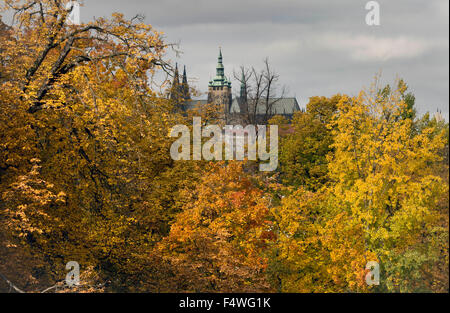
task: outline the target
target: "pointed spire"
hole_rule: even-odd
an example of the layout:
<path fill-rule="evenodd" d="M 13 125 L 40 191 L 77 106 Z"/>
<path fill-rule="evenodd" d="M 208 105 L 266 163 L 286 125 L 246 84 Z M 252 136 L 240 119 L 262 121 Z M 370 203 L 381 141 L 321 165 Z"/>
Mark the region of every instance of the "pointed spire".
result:
<path fill-rule="evenodd" d="M 219 78 L 224 79 L 224 71 L 223 60 L 221 48 L 219 48 L 219 52 L 218 63 L 216 69 L 216 76 Z"/>
<path fill-rule="evenodd" d="M 242 100 L 246 100 L 247 96 L 247 88 L 246 84 L 244 71 L 242 70 L 241 82 L 240 97 Z"/>
<path fill-rule="evenodd" d="M 189 87 L 187 79 L 186 70 L 186 66 L 184 65 L 183 75 L 182 80 L 182 84 L 181 88 L 182 92 L 182 96 L 184 100 L 189 100 L 191 99 L 190 94 Z"/>
<path fill-rule="evenodd" d="M 186 70 L 186 66 L 184 65 L 183 73 L 182 82 L 187 84 L 187 79 Z"/>
<path fill-rule="evenodd" d="M 218 63 L 216 67 L 216 76 L 210 81 L 209 86 L 212 87 L 221 87 L 225 86 L 231 88 L 231 82 L 225 77 L 224 70 L 223 60 L 221 48 L 219 46 L 219 50 Z"/>
<path fill-rule="evenodd" d="M 175 71 L 174 76 L 174 83 L 176 79 L 176 83 L 179 83 L 179 75 L 178 68 L 178 64 L 176 63 Z"/>
<path fill-rule="evenodd" d="M 170 98 L 173 99 L 178 99 L 179 95 L 180 84 L 179 79 L 178 64 L 176 63 L 174 75 L 174 77 L 170 92 Z"/>

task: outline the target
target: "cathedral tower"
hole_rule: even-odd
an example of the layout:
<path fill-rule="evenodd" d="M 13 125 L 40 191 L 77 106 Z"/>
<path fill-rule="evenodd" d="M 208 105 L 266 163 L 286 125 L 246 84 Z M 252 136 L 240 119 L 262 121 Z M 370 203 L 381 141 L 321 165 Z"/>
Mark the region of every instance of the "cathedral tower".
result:
<path fill-rule="evenodd" d="M 218 59 L 218 63 L 216 69 L 216 76 L 209 82 L 208 95 L 208 103 L 221 105 L 224 111 L 225 116 L 225 120 L 229 113 L 230 108 L 232 101 L 231 83 L 226 77 L 224 73 L 223 59 L 221 50 L 220 50 Z"/>
<path fill-rule="evenodd" d="M 185 101 L 191 100 L 190 92 L 187 78 L 186 71 L 186 66 L 184 66 L 182 81 L 181 89 L 182 97 Z"/>
<path fill-rule="evenodd" d="M 178 64 L 176 64 L 173 82 L 169 94 L 169 98 L 173 101 L 176 108 L 185 111 L 186 109 L 186 105 L 191 99 L 189 87 L 186 72 L 186 67 L 184 66 L 182 79 L 181 83 L 180 80 L 178 68 Z"/>
<path fill-rule="evenodd" d="M 240 108 L 240 113 L 244 114 L 248 114 L 249 113 L 248 108 L 248 102 L 247 89 L 247 85 L 245 76 L 244 71 L 242 71 L 241 84 L 239 100 L 238 100 Z"/>
<path fill-rule="evenodd" d="M 180 95 L 180 84 L 179 79 L 178 64 L 176 63 L 175 71 L 174 74 L 174 78 L 171 87 L 169 96 L 171 100 L 177 101 L 179 99 Z"/>

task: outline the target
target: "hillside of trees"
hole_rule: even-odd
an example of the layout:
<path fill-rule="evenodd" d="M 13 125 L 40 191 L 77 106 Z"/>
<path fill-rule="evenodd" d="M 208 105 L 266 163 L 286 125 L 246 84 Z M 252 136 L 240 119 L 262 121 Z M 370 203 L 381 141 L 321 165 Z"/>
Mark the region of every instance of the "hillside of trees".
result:
<path fill-rule="evenodd" d="M 269 122 L 289 131 L 281 132 L 278 171 L 266 173 L 255 170 L 254 162 L 222 161 L 173 161 L 170 156 L 170 129 L 177 124 L 192 125 L 192 113 L 185 116 L 174 109 L 177 105 L 154 85 L 152 75 L 174 72 L 166 54 L 171 47 L 159 31 L 144 23 L 140 16 L 128 20 L 120 13 L 108 19 L 99 18 L 87 24 L 69 26 L 64 1 L 42 0 L 3 0 L 4 9 L 16 11 L 14 25 L 0 24 L 0 292 L 41 292 L 51 287 L 51 292 L 449 292 L 449 124 L 428 114 L 417 116 L 413 92 L 402 79 L 386 86 L 378 83 L 354 96 L 338 93 L 332 97 L 311 97 L 304 112 L 297 112 L 290 122 L 277 115 Z M 65 286 L 66 263 L 77 260 L 81 268 L 81 285 L 71 289 Z M 380 285 L 367 286 L 365 279 L 369 260 L 379 262 L 381 270 Z M 214 124 L 217 111 L 202 112 L 204 120 Z"/>

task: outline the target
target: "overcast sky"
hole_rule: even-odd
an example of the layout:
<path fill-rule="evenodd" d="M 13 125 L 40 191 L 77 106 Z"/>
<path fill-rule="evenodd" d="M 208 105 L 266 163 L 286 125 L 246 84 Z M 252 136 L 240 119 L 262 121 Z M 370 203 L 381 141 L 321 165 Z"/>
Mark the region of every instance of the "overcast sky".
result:
<path fill-rule="evenodd" d="M 381 26 L 367 26 L 365 22 L 366 11 L 365 0 L 220 0 L 85 0 L 81 12 L 82 21 L 87 21 L 93 17 L 108 16 L 115 11 L 122 12 L 128 17 L 139 13 L 146 16 L 146 22 L 153 25 L 158 31 L 163 31 L 168 42 L 179 42 L 182 55 L 178 58 L 169 54 L 171 60 L 187 67 L 189 79 L 200 91 L 207 92 L 207 82 L 214 76 L 219 46 L 222 47 L 226 75 L 231 78 L 233 70 L 242 65 L 260 67 L 266 56 L 280 75 L 280 82 L 288 87 L 290 96 L 296 96 L 301 106 L 305 106 L 310 96 L 330 96 L 337 93 L 357 94 L 359 90 L 370 85 L 375 74 L 381 71 L 383 83 L 392 83 L 396 77 L 404 78 L 416 96 L 419 112 L 442 110 L 444 116 L 448 121 L 449 109 L 449 14 L 449 0 L 379 0 L 381 11 Z M 233 92 L 238 93 L 239 84 L 233 79 Z"/>

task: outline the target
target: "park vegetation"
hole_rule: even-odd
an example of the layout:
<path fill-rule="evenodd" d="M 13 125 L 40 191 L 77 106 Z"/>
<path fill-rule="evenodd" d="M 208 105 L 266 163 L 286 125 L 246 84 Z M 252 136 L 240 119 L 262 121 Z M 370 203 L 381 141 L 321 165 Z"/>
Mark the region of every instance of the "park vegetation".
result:
<path fill-rule="evenodd" d="M 0 23 L 0 291 L 41 292 L 53 286 L 52 291 L 104 292 L 449 292 L 449 167 L 449 123 L 428 114 L 416 115 L 413 93 L 401 78 L 391 85 L 381 85 L 378 78 L 371 87 L 355 96 L 340 94 L 330 97 L 311 97 L 305 111 L 296 112 L 290 122 L 278 115 L 269 122 L 282 128 L 278 171 L 261 173 L 251 162 L 223 161 L 173 161 L 170 156 L 170 129 L 177 124 L 192 125 L 192 116 L 176 111 L 177 102 L 160 92 L 153 79 L 155 74 L 173 72 L 166 55 L 171 47 L 160 33 L 138 16 L 130 20 L 117 13 L 109 19 L 99 18 L 87 24 L 68 25 L 65 1 L 44 0 L 3 1 L 3 9 L 15 11 L 13 24 Z M 81 284 L 73 290 L 65 287 L 66 264 L 75 260 L 81 265 Z M 380 285 L 368 286 L 365 279 L 368 261 L 377 261 L 382 269 Z M 214 121 L 214 112 L 203 113 L 203 121 Z"/>

